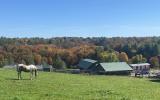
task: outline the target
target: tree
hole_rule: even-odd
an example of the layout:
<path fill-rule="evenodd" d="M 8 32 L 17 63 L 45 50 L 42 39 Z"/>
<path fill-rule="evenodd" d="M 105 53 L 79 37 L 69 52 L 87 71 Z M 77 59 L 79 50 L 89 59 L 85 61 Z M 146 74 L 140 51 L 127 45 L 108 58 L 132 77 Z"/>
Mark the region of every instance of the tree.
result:
<path fill-rule="evenodd" d="M 34 64 L 34 58 L 31 54 L 30 56 L 26 56 L 26 58 L 24 59 L 27 65 Z"/>
<path fill-rule="evenodd" d="M 59 57 L 58 57 L 55 59 L 54 57 L 53 62 L 53 67 L 57 69 L 65 69 L 66 67 L 65 62 Z"/>
<path fill-rule="evenodd" d="M 30 47 L 24 46 L 17 46 L 19 47 L 15 47 L 13 50 L 13 56 L 16 63 L 22 63 L 22 59 L 23 60 L 27 63 L 25 64 L 34 64 L 34 61 L 32 51 Z"/>
<path fill-rule="evenodd" d="M 111 52 L 111 53 L 107 51 L 103 51 L 105 52 L 101 52 L 99 56 L 100 60 L 103 62 L 115 62 L 119 61 L 118 57 L 115 52 Z"/>
<path fill-rule="evenodd" d="M 104 51 L 104 47 L 102 46 L 96 46 L 95 51 L 95 59 L 99 57 L 97 56 L 101 54 L 100 53 Z"/>
<path fill-rule="evenodd" d="M 125 52 L 121 52 L 120 54 L 119 52 L 119 60 L 122 62 L 128 62 L 128 56 Z"/>
<path fill-rule="evenodd" d="M 46 62 L 50 65 L 54 64 L 53 63 L 52 58 L 51 57 L 47 57 L 47 61 L 49 62 Z"/>
<path fill-rule="evenodd" d="M 37 54 L 35 54 L 34 57 L 34 61 L 36 65 L 40 65 L 42 61 L 42 59 L 41 55 Z"/>
<path fill-rule="evenodd" d="M 13 65 L 14 63 L 14 58 L 12 57 L 8 57 L 8 59 L 7 60 L 9 65 Z"/>
<path fill-rule="evenodd" d="M 152 66 L 157 68 L 160 67 L 160 65 L 158 57 L 154 56 L 156 57 L 151 57 L 150 60 L 150 62 Z"/>
<path fill-rule="evenodd" d="M 7 62 L 7 64 L 12 65 L 14 64 L 14 59 L 12 53 L 7 53 L 7 58 L 6 56 Z"/>
<path fill-rule="evenodd" d="M 156 44 L 155 47 L 155 56 L 160 55 L 160 44 Z"/>
<path fill-rule="evenodd" d="M 69 50 L 65 50 L 63 53 L 62 55 L 61 53 L 61 57 L 66 63 L 67 67 L 69 67 L 77 63 L 78 61 L 77 55 L 74 53 L 73 49 Z"/>
<path fill-rule="evenodd" d="M 5 64 L 6 66 L 7 60 L 8 59 L 5 59 L 4 55 L 0 54 L 0 68 L 4 66 Z"/>
<path fill-rule="evenodd" d="M 145 58 L 140 54 L 140 55 L 133 56 L 132 59 L 132 63 L 144 63 L 148 60 Z"/>

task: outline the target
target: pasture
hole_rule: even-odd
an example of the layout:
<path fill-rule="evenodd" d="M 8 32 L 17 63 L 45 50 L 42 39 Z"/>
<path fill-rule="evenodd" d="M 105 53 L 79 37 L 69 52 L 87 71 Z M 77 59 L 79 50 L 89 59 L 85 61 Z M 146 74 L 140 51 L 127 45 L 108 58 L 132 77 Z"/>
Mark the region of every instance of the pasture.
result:
<path fill-rule="evenodd" d="M 23 79 L 24 80 L 17 80 L 17 75 L 16 71 L 12 70 L 4 69 L 0 69 L 0 100 L 159 100 L 160 98 L 160 81 L 156 80 L 153 80 L 145 78 L 138 78 L 123 76 L 107 76 L 99 75 L 101 76 L 95 75 L 82 75 L 66 74 L 62 73 L 46 72 L 40 72 L 38 73 L 38 77 L 37 79 L 29 80 L 29 73 L 22 73 Z"/>

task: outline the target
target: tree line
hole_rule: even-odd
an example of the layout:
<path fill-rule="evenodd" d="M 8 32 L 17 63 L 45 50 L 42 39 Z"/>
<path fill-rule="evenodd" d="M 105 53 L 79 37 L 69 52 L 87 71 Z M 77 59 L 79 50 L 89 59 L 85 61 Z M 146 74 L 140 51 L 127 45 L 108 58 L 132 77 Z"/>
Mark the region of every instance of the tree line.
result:
<path fill-rule="evenodd" d="M 116 37 L 112 38 L 100 37 L 85 38 L 79 37 L 59 37 L 46 39 L 44 38 L 11 38 L 1 37 L 0 40 L 0 66 L 2 67 L 5 65 L 12 65 L 20 63 L 29 64 L 41 65 L 48 66 L 46 65 L 51 65 L 58 69 L 65 68 L 76 68 L 76 66 L 80 59 L 87 58 L 89 58 L 97 60 L 100 62 L 116 62 L 121 61 L 119 62 L 136 63 L 143 63 L 147 62 L 151 64 L 153 68 L 159 68 L 160 66 L 160 37 L 130 37 L 126 38 L 122 37 Z"/>

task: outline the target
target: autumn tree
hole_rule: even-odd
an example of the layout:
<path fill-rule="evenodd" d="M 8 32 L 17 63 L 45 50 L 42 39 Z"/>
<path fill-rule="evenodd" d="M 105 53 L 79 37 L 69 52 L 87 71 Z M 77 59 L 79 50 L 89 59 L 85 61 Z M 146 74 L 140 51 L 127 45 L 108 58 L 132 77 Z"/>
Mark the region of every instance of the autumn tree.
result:
<path fill-rule="evenodd" d="M 132 59 L 132 63 L 145 63 L 147 61 L 146 58 L 144 58 L 141 54 L 139 55 L 133 56 Z"/>
<path fill-rule="evenodd" d="M 119 52 L 119 60 L 122 62 L 128 62 L 128 56 L 125 52 L 121 52 L 120 54 Z"/>
<path fill-rule="evenodd" d="M 154 56 L 156 57 L 151 57 L 150 60 L 150 62 L 152 66 L 157 68 L 160 67 L 160 65 L 158 57 Z"/>
<path fill-rule="evenodd" d="M 27 65 L 34 64 L 36 63 L 34 63 L 34 59 L 33 55 L 28 55 L 27 57 L 26 55 L 24 59 Z"/>
<path fill-rule="evenodd" d="M 42 57 L 42 65 L 44 66 L 48 66 L 48 62 L 47 64 L 48 60 L 46 57 Z"/>
<path fill-rule="evenodd" d="M 50 57 L 47 57 L 47 61 L 49 62 L 46 62 L 50 65 L 52 65 L 53 64 L 52 57 L 48 56 Z"/>
<path fill-rule="evenodd" d="M 37 54 L 34 54 L 34 61 L 36 65 L 40 65 L 42 63 L 42 59 L 41 55 Z"/>
<path fill-rule="evenodd" d="M 70 50 L 65 50 L 62 54 L 61 52 L 61 57 L 66 63 L 67 67 L 69 67 L 76 64 L 77 62 L 78 64 L 78 60 L 75 49 L 68 49 Z"/>
<path fill-rule="evenodd" d="M 19 63 L 23 63 L 22 62 L 23 59 L 26 63 L 27 64 L 34 64 L 34 60 L 31 48 L 26 46 L 18 46 L 20 47 L 15 47 L 13 50 L 13 54 L 15 62 Z"/>
<path fill-rule="evenodd" d="M 118 57 L 115 52 L 111 52 L 106 51 L 102 52 L 101 52 L 99 56 L 100 60 L 103 62 L 115 62 L 119 61 Z"/>

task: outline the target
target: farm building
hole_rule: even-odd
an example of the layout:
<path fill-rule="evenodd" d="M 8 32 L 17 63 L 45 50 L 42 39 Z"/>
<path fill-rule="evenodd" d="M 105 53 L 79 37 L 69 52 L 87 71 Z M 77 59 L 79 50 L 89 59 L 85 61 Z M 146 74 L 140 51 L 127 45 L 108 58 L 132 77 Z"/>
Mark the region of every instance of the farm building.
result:
<path fill-rule="evenodd" d="M 131 70 L 132 71 L 133 70 L 127 63 L 123 62 L 119 62 L 103 63 L 99 63 L 95 60 L 87 59 L 83 59 L 79 62 L 78 67 L 79 67 L 81 71 L 85 71 L 90 73 L 99 74 L 129 74 Z"/>
<path fill-rule="evenodd" d="M 135 73 L 135 77 L 137 75 L 149 74 L 150 66 L 150 64 L 148 63 L 141 63 L 139 64 L 130 64 L 130 65 L 133 69 Z"/>
<path fill-rule="evenodd" d="M 77 66 L 81 69 L 79 70 L 88 71 L 86 72 L 90 71 L 91 67 L 95 67 L 96 66 L 98 62 L 95 60 L 87 59 L 83 59 L 81 60 L 80 61 L 78 65 Z"/>
<path fill-rule="evenodd" d="M 125 62 L 111 62 L 109 63 L 101 63 L 96 66 L 93 70 L 93 72 L 99 73 L 102 74 L 130 74 L 130 73 L 133 69 Z"/>

